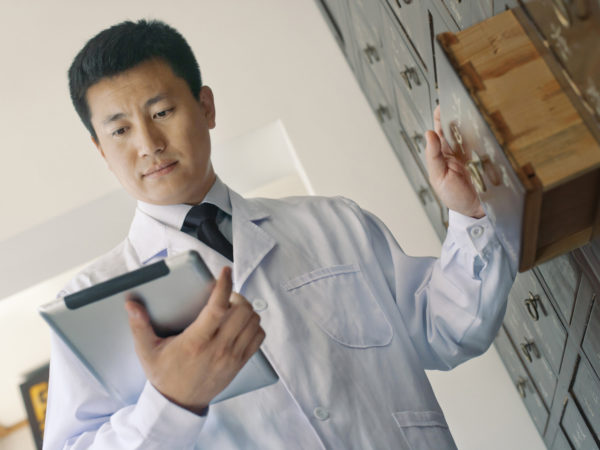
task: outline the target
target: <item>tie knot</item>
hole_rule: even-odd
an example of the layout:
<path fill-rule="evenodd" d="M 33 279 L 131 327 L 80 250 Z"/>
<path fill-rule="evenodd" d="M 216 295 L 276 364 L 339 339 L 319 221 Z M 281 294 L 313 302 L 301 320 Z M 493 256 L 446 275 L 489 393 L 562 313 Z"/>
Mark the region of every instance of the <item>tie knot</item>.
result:
<path fill-rule="evenodd" d="M 196 230 L 203 223 L 207 221 L 215 221 L 216 216 L 219 209 L 217 206 L 209 203 L 204 203 L 192 207 L 186 216 L 181 231 L 188 232 Z"/>

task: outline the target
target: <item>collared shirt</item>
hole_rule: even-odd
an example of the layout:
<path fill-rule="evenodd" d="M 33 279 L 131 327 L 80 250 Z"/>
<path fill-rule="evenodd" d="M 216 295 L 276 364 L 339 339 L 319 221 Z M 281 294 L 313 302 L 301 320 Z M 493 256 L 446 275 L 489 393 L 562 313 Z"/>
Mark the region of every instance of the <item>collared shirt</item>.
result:
<path fill-rule="evenodd" d="M 232 211 L 230 198 L 228 189 L 218 176 L 201 203 L 208 203 L 213 204 L 219 207 L 215 220 L 219 229 L 230 243 L 232 243 L 232 223 L 231 219 Z M 166 205 L 157 205 L 144 202 L 138 200 L 138 209 L 149 216 L 166 225 L 175 229 L 181 229 L 186 216 L 193 205 L 186 204 Z"/>
<path fill-rule="evenodd" d="M 234 288 L 254 305 L 267 336 L 261 348 L 281 378 L 276 384 L 211 406 L 207 417 L 197 416 L 168 401 L 145 379 L 138 380 L 137 402 L 125 406 L 109 396 L 72 352 L 53 334 L 48 407 L 44 446 L 48 448 L 213 448 L 224 449 L 257 448 L 341 449 L 456 448 L 423 369 L 448 369 L 488 349 L 501 323 L 514 272 L 487 219 L 476 220 L 451 212 L 449 231 L 439 259 L 407 257 L 382 222 L 346 198 L 243 199 L 221 184 L 214 184 L 217 191 L 223 186 L 229 193 L 234 251 Z M 223 256 L 178 229 L 189 207 L 148 208 L 140 205 L 126 241 L 76 277 L 64 292 L 72 292 L 166 256 L 188 249 L 197 250 L 214 274 L 228 261 Z"/>

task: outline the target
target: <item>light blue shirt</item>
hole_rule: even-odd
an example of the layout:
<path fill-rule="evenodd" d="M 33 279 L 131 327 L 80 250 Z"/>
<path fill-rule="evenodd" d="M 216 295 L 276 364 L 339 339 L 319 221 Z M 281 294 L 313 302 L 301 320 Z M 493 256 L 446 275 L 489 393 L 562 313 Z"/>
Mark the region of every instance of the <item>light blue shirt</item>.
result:
<path fill-rule="evenodd" d="M 231 213 L 230 223 L 220 221 L 221 230 L 229 228 L 235 255 L 233 270 L 234 289 L 246 297 L 259 313 L 267 336 L 261 348 L 281 378 L 276 384 L 211 406 L 207 417 L 199 417 L 169 402 L 144 379 L 139 379 L 135 404 L 123 405 L 110 396 L 62 342 L 53 335 L 45 448 L 137 448 L 152 449 L 179 448 L 341 449 L 456 448 L 423 369 L 448 369 L 487 350 L 501 324 L 514 274 L 487 218 L 476 220 L 450 212 L 450 225 L 440 259 L 405 256 L 384 223 L 345 198 L 298 197 L 279 200 L 242 198 L 218 180 L 205 199 Z M 79 274 L 63 292 L 73 292 L 152 261 L 190 249 L 198 251 L 214 274 L 229 263 L 224 257 L 178 229 L 190 206 L 176 205 L 161 207 L 139 203 L 127 240 Z"/>

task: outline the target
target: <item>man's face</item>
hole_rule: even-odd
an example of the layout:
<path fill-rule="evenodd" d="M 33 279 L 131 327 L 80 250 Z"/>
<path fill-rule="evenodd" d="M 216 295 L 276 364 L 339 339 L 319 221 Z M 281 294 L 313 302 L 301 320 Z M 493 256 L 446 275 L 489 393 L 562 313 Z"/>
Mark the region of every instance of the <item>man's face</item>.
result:
<path fill-rule="evenodd" d="M 169 65 L 161 60 L 149 60 L 116 76 L 102 79 L 87 90 L 87 98 L 93 126 L 98 138 L 95 144 L 111 170 L 130 195 L 145 202 L 159 204 L 200 203 L 216 179 L 210 159 L 211 147 L 209 129 L 215 128 L 215 108 L 211 90 L 206 86 L 202 88 L 198 100 L 194 97 L 185 81 L 174 74 Z"/>

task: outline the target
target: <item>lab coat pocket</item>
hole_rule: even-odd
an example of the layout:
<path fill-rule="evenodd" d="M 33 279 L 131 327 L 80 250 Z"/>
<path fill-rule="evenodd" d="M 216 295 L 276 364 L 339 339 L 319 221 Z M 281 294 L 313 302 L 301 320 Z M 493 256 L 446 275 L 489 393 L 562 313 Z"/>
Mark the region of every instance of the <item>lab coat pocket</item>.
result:
<path fill-rule="evenodd" d="M 447 450 L 455 450 L 456 447 L 443 414 L 435 411 L 404 411 L 394 413 L 393 415 L 396 421 L 412 450 L 428 450 L 432 449 Z"/>
<path fill-rule="evenodd" d="M 393 331 L 383 311 L 377 302 L 362 273 L 358 264 L 332 266 L 318 269 L 294 278 L 281 284 L 292 298 L 318 325 L 325 333 L 336 341 L 346 346 L 358 348 L 364 348 L 388 345 L 392 341 Z"/>

